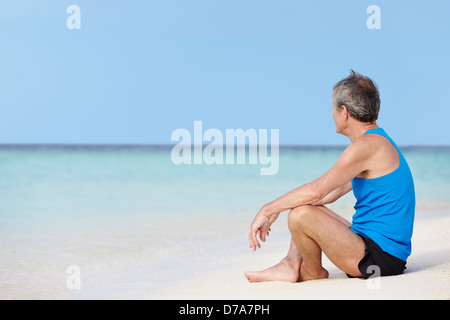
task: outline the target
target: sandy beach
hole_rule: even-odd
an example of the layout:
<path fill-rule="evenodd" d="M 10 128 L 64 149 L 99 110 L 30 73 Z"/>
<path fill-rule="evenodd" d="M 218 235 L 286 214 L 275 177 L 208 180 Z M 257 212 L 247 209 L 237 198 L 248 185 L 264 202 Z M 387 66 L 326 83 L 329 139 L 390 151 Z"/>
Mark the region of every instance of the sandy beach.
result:
<path fill-rule="evenodd" d="M 0 185 L 4 201 L 0 201 L 0 299 L 162 299 L 166 300 L 267 299 L 450 299 L 450 204 L 448 198 L 450 172 L 434 169 L 447 168 L 449 153 L 445 151 L 410 151 L 411 166 L 416 174 L 417 198 L 416 215 L 411 254 L 404 275 L 371 280 L 349 279 L 324 256 L 323 262 L 330 275 L 329 279 L 294 284 L 281 282 L 249 283 L 243 272 L 263 270 L 279 262 L 287 253 L 290 237 L 287 225 L 287 212 L 282 214 L 274 224 L 268 241 L 256 252 L 250 251 L 247 238 L 250 224 L 260 205 L 317 176 L 339 156 L 340 151 L 333 149 L 287 149 L 280 153 L 283 166 L 278 175 L 269 178 L 260 176 L 254 167 L 200 166 L 176 167 L 167 161 L 167 153 L 152 149 L 135 151 L 121 149 L 89 151 L 66 149 L 39 150 L 19 148 L 12 150 L 3 150 L 2 181 Z M 353 212 L 354 198 L 350 192 L 329 207 L 350 221 Z M 81 289 L 68 287 L 68 280 L 73 279 L 70 266 L 79 267 Z"/>
<path fill-rule="evenodd" d="M 82 266 L 81 290 L 70 290 L 65 286 L 68 276 L 65 272 L 67 264 L 55 266 L 39 278 L 35 275 L 13 287 L 3 286 L 1 299 L 57 299 L 82 300 L 99 299 L 126 300 L 130 299 L 143 300 L 293 300 L 316 299 L 417 299 L 421 300 L 450 299 L 450 244 L 449 240 L 450 210 L 417 211 L 413 240 L 413 252 L 408 260 L 406 272 L 401 275 L 367 280 L 350 279 L 324 256 L 323 261 L 324 267 L 331 273 L 329 279 L 311 281 L 302 283 L 271 282 L 259 283 L 249 283 L 244 276 L 244 271 L 255 271 L 265 269 L 280 261 L 286 253 L 290 238 L 287 228 L 286 216 L 281 216 L 273 226 L 272 232 L 267 242 L 263 244 L 262 248 L 254 252 L 248 248 L 246 219 L 242 219 L 236 225 L 235 230 L 230 230 L 222 224 L 215 233 L 219 237 L 227 237 L 215 242 L 210 238 L 210 244 L 200 249 L 156 259 L 133 254 L 128 261 L 103 266 L 88 264 Z M 199 247 L 199 243 L 191 242 L 191 247 Z M 111 258 L 120 257 L 116 251 Z M 216 222 L 208 225 L 220 225 Z"/>
<path fill-rule="evenodd" d="M 330 273 L 330 279 L 312 281 L 301 283 L 270 282 L 262 283 L 248 283 L 243 274 L 244 270 L 260 270 L 275 264 L 285 255 L 288 238 L 282 231 L 277 231 L 259 252 L 251 253 L 239 249 L 237 254 L 229 256 L 235 263 L 227 263 L 226 267 L 221 268 L 220 264 L 208 271 L 197 274 L 187 280 L 177 283 L 165 288 L 156 296 L 142 296 L 136 298 L 149 299 L 248 299 L 254 300 L 267 299 L 273 300 L 330 299 L 450 299 L 450 244 L 449 239 L 450 211 L 422 211 L 417 213 L 413 241 L 413 255 L 408 259 L 407 269 L 404 274 L 398 276 L 384 277 L 372 280 L 349 279 L 324 256 L 324 266 Z M 283 229 L 282 223 L 276 228 Z"/>

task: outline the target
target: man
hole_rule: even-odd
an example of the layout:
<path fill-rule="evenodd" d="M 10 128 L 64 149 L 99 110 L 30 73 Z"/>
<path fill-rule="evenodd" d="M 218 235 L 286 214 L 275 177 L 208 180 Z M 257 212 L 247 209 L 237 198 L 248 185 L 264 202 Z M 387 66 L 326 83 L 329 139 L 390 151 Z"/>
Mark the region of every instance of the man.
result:
<path fill-rule="evenodd" d="M 316 180 L 306 184 L 263 206 L 256 216 L 250 228 L 249 239 L 250 248 L 254 250 L 261 247 L 257 235 L 264 243 L 273 223 L 282 211 L 289 210 L 288 223 L 292 238 L 287 256 L 279 263 L 265 270 L 257 272 L 244 272 L 249 282 L 274 281 L 286 281 L 293 282 L 327 278 L 329 272 L 323 268 L 321 260 L 322 252 L 341 270 L 351 277 L 369 278 L 377 267 L 381 275 L 397 275 L 404 271 L 407 259 L 411 252 L 411 244 L 415 207 L 415 196 L 412 176 L 407 163 L 397 146 L 376 122 L 380 106 L 379 92 L 375 83 L 369 78 L 352 71 L 349 76 L 335 84 L 333 91 L 333 117 L 336 127 L 336 132 L 349 138 L 351 142 L 331 169 Z M 335 201 L 352 189 L 356 199 L 355 212 L 351 223 L 324 206 Z"/>

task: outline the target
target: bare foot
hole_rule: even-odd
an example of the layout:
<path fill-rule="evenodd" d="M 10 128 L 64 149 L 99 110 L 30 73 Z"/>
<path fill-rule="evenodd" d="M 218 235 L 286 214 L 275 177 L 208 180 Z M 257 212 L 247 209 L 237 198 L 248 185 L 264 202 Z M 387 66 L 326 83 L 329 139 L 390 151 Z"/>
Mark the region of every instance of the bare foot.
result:
<path fill-rule="evenodd" d="M 254 282 L 274 281 L 297 282 L 299 275 L 299 263 L 294 263 L 285 259 L 284 258 L 281 262 L 265 270 L 256 272 L 246 272 L 244 273 L 249 282 L 253 283 Z"/>
<path fill-rule="evenodd" d="M 329 275 L 328 271 L 324 268 L 318 272 L 312 272 L 306 268 L 305 269 L 304 263 L 303 263 L 300 268 L 300 272 L 299 281 L 305 281 L 321 279 L 325 279 L 329 277 Z"/>

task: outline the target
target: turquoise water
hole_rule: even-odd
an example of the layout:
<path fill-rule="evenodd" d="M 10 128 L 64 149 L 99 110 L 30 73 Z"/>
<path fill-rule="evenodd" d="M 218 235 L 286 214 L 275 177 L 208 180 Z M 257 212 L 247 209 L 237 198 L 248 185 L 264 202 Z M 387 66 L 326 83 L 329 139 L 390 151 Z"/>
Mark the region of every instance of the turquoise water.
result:
<path fill-rule="evenodd" d="M 339 158 L 342 148 L 280 148 L 280 168 L 277 175 L 263 177 L 259 173 L 260 165 L 173 165 L 170 156 L 170 147 L 44 147 L 4 147 L 0 149 L 0 218 L 12 228 L 17 219 L 31 222 L 49 219 L 65 220 L 85 217 L 150 215 L 161 218 L 169 218 L 173 215 L 200 214 L 226 211 L 235 213 L 250 210 L 293 188 L 316 178 L 325 172 Z M 407 148 L 403 151 L 409 163 L 414 176 L 418 205 L 430 207 L 449 204 L 450 200 L 450 149 L 421 149 Z"/>
<path fill-rule="evenodd" d="M 144 258 L 148 267 L 156 268 L 163 260 L 221 245 L 238 238 L 246 238 L 248 225 L 261 206 L 292 189 L 321 175 L 337 160 L 343 148 L 307 147 L 281 147 L 278 174 L 271 176 L 261 176 L 259 165 L 176 165 L 171 162 L 169 146 L 1 146 L 0 154 L 0 298 L 29 297 L 58 298 L 67 294 L 65 269 L 69 265 L 80 265 L 85 272 L 85 281 L 97 282 L 99 272 L 105 279 L 112 278 L 124 264 L 129 266 Z M 402 149 L 411 168 L 415 182 L 418 210 L 450 209 L 450 148 L 409 148 Z M 332 206 L 336 211 L 351 216 L 354 199 L 351 193 Z M 160 269 L 150 281 L 156 284 L 167 276 Z"/>

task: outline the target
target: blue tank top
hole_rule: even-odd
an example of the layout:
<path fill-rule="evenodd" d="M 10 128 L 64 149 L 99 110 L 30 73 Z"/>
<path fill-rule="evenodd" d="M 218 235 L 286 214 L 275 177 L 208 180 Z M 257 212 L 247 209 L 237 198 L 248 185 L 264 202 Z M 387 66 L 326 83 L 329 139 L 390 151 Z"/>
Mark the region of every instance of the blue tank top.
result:
<path fill-rule="evenodd" d="M 356 211 L 353 216 L 351 229 L 355 232 L 371 239 L 384 251 L 404 261 L 406 261 L 411 253 L 411 239 L 413 231 L 413 227 L 415 211 L 415 195 L 413 179 L 410 169 L 405 159 L 397 146 L 382 128 L 366 130 L 365 134 L 370 133 L 380 134 L 389 140 L 398 151 L 400 163 L 398 168 L 390 173 L 383 176 L 371 179 L 364 179 L 355 177 L 352 181 L 353 192 L 357 201 L 354 207 Z"/>

